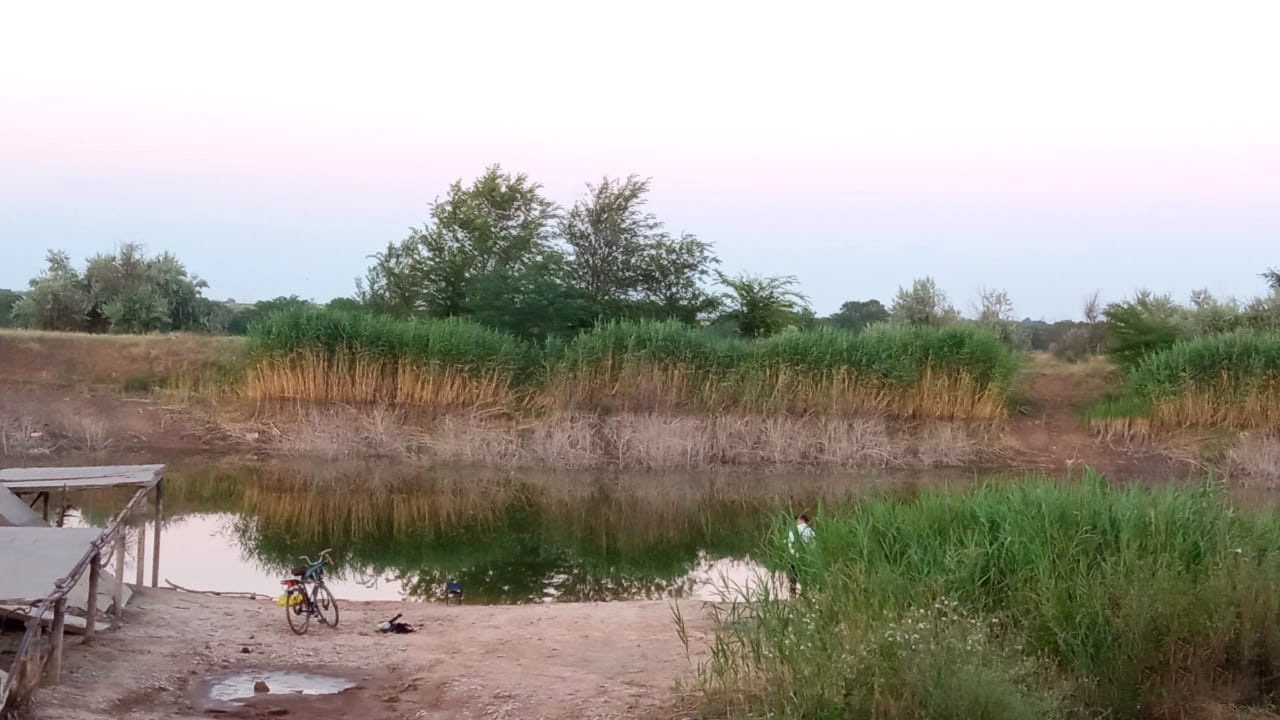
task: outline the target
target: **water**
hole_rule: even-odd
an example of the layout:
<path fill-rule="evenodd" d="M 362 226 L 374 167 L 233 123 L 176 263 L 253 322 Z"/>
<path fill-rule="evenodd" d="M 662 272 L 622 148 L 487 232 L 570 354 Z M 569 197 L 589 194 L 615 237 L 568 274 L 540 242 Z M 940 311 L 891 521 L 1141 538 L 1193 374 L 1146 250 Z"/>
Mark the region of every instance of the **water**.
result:
<path fill-rule="evenodd" d="M 239 672 L 216 679 L 210 683 L 207 693 L 209 698 L 216 701 L 232 703 L 252 698 L 262 693 L 254 691 L 258 682 L 266 683 L 269 694 L 280 695 L 302 694 L 307 695 L 335 694 L 355 686 L 354 682 L 338 677 L 308 672 L 299 672 L 270 670 L 260 671 Z"/>
<path fill-rule="evenodd" d="M 288 568 L 328 547 L 336 560 L 327 580 L 337 598 L 355 600 L 442 600 L 447 582 L 462 582 L 467 603 L 524 603 L 682 597 L 718 600 L 726 589 L 757 580 L 767 572 L 757 558 L 768 535 L 787 515 L 849 500 L 880 486 L 920 483 L 920 477 L 869 477 L 865 474 L 812 475 L 789 473 L 616 474 L 505 472 L 467 468 L 429 468 L 373 463 L 182 461 L 168 465 L 165 482 L 166 516 L 162 524 L 161 578 L 190 589 L 277 595 Z M 120 493 L 80 493 L 68 498 L 74 510 L 66 524 L 102 525 L 119 506 Z M 953 476 L 932 474 L 929 483 L 966 482 Z"/>

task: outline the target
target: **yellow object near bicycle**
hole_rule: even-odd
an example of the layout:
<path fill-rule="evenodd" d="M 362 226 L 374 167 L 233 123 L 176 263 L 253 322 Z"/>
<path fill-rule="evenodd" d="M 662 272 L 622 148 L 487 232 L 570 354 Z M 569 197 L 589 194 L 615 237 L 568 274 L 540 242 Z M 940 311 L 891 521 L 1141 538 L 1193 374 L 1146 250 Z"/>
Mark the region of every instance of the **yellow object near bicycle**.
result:
<path fill-rule="evenodd" d="M 292 594 L 283 594 L 275 599 L 275 603 L 277 606 L 296 605 L 302 602 L 302 596 L 296 592 Z"/>

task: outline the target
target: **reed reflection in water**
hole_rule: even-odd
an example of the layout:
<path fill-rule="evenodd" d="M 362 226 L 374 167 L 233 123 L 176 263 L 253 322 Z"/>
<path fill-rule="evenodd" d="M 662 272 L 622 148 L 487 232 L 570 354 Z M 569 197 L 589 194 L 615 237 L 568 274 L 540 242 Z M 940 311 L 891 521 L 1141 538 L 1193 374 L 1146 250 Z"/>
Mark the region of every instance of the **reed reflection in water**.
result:
<path fill-rule="evenodd" d="M 443 599 L 445 582 L 462 582 L 470 603 L 513 603 L 681 597 L 718 598 L 724 582 L 742 585 L 762 570 L 751 559 L 772 522 L 782 515 L 850 500 L 886 482 L 909 485 L 917 480 L 847 475 L 707 473 L 639 474 L 508 471 L 371 462 L 313 464 L 296 461 L 175 463 L 168 468 L 161 576 L 183 586 L 202 590 L 276 592 L 279 579 L 298 558 L 332 546 L 336 563 L 329 577 L 338 596 L 361 600 Z M 86 494 L 75 499 L 89 524 L 104 522 L 112 503 L 105 494 Z"/>

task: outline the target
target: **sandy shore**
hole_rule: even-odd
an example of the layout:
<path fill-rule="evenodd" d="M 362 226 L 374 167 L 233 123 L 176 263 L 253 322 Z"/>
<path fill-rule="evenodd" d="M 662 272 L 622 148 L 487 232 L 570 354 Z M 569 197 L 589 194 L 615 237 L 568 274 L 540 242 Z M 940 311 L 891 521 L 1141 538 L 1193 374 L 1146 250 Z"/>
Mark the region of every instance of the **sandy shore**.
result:
<path fill-rule="evenodd" d="M 671 603 L 659 601 L 488 607 L 409 603 L 342 603 L 339 629 L 313 625 L 307 636 L 294 636 L 286 625 L 283 610 L 268 602 L 220 598 L 150 589 L 134 597 L 121 630 L 103 633 L 92 646 L 73 638 L 67 649 L 67 665 L 61 685 L 40 689 L 27 713 L 32 720 L 96 720 L 110 718 L 207 718 L 214 712 L 206 701 L 209 683 L 233 674 L 291 670 L 330 674 L 356 683 L 342 693 L 316 696 L 266 694 L 218 716 L 256 718 L 279 717 L 402 719 L 468 718 L 537 720 L 541 719 L 672 718 L 675 705 L 674 684 L 693 669 L 676 632 Z M 681 603 L 695 655 L 704 647 L 711 627 L 698 602 Z M 412 635 L 386 635 L 375 632 L 375 624 L 399 612 L 419 629 Z"/>

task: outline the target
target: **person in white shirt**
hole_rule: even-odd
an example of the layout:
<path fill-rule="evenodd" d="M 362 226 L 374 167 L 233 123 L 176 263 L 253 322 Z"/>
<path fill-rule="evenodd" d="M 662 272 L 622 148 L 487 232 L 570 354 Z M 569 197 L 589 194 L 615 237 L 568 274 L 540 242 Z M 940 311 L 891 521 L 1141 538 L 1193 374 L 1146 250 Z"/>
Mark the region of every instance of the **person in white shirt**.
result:
<path fill-rule="evenodd" d="M 796 566 L 797 544 L 797 538 L 802 547 L 813 540 L 815 534 L 809 523 L 809 517 L 805 514 L 801 514 L 796 517 L 796 528 L 788 533 L 788 548 L 792 556 L 792 560 L 788 572 L 789 587 L 791 596 L 798 595 L 798 574 Z"/>

